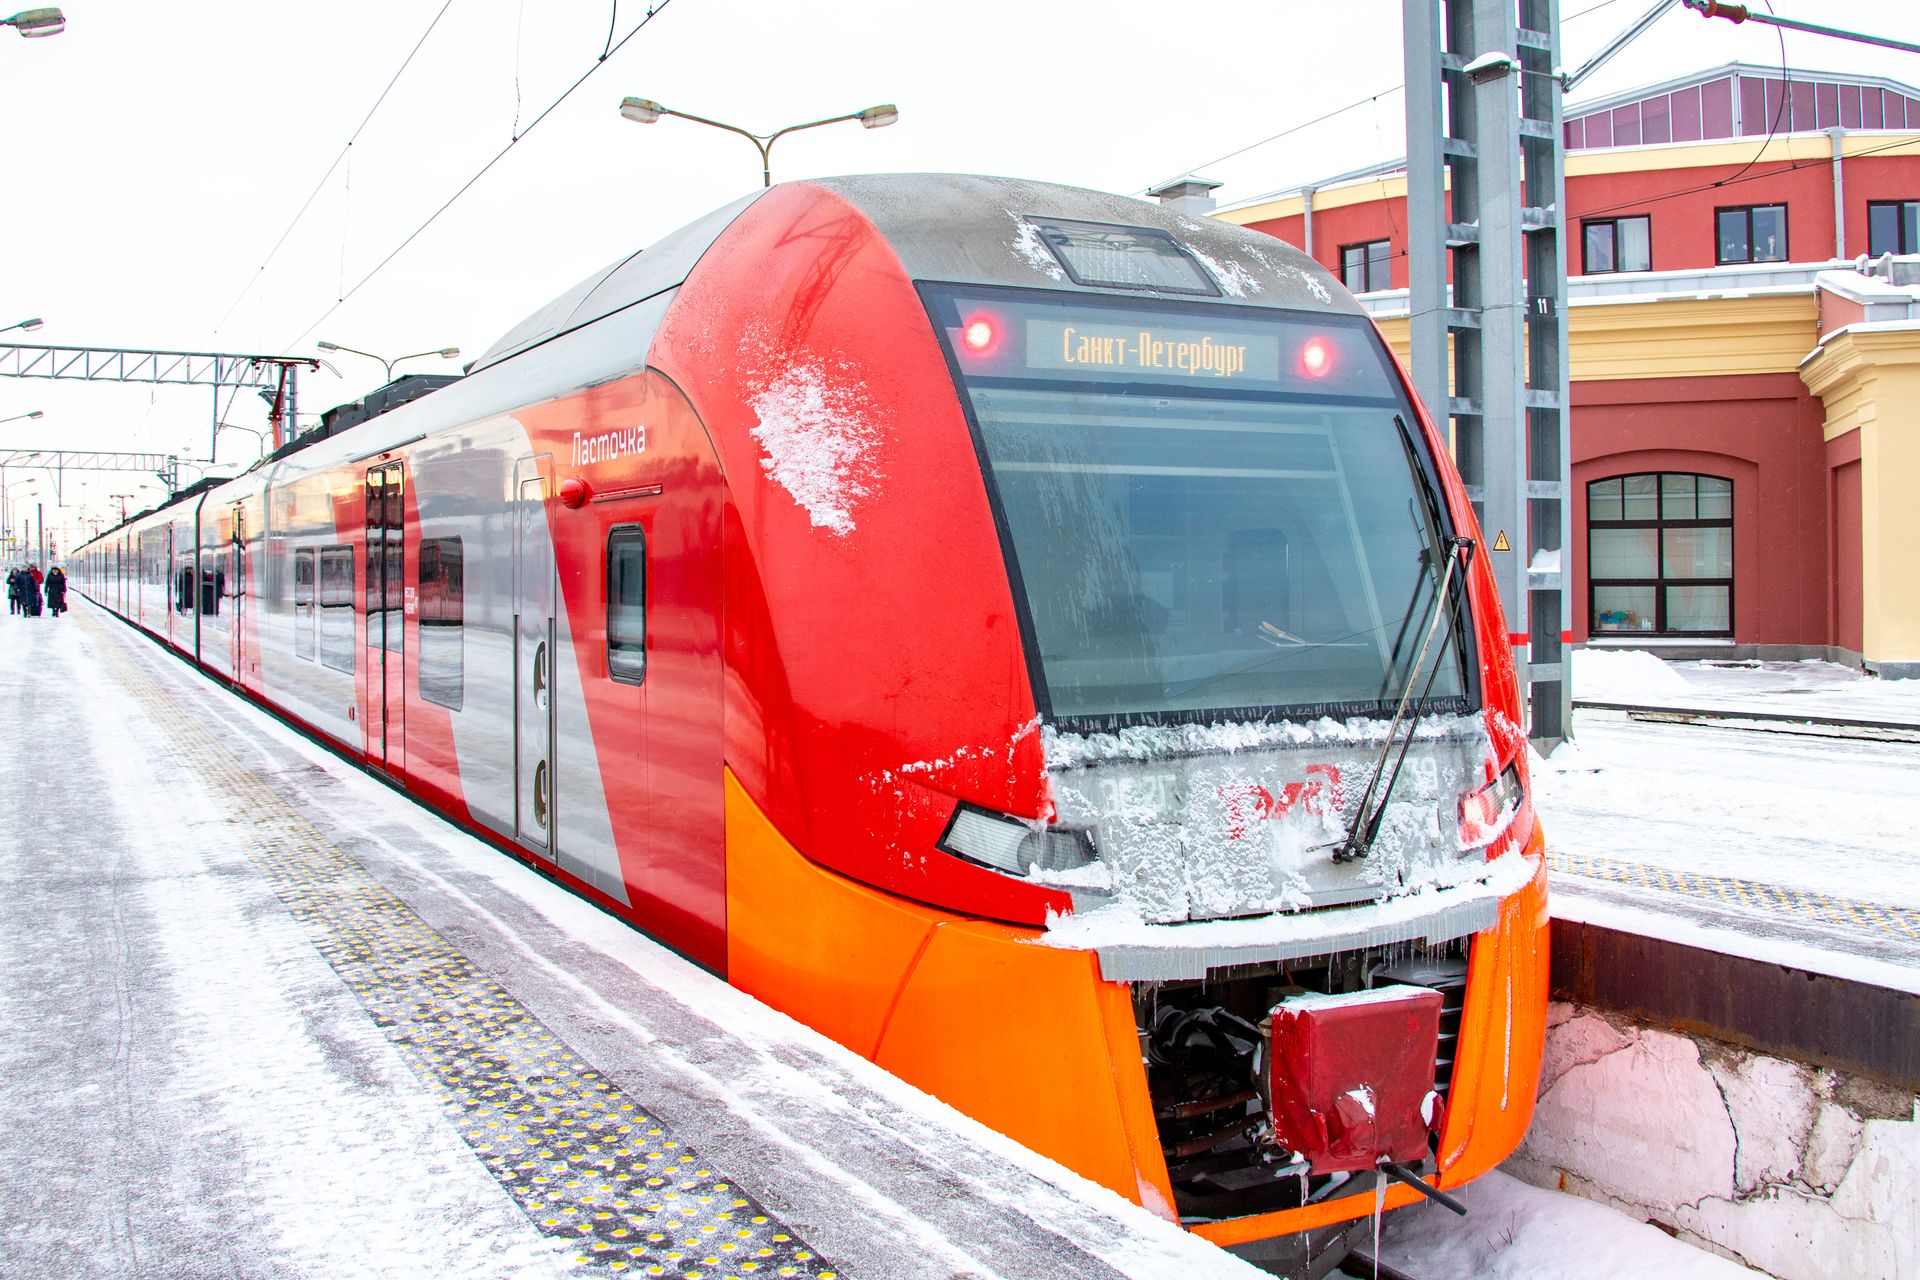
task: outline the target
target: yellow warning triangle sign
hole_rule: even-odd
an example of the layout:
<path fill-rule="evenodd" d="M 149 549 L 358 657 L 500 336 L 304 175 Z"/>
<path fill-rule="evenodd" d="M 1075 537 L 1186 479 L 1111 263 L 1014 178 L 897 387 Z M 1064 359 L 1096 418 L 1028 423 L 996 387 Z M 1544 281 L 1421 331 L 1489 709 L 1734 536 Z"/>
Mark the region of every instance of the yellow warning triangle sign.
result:
<path fill-rule="evenodd" d="M 1500 530 L 1497 535 L 1492 547 L 1494 552 L 1511 552 L 1512 548 L 1505 530 Z"/>

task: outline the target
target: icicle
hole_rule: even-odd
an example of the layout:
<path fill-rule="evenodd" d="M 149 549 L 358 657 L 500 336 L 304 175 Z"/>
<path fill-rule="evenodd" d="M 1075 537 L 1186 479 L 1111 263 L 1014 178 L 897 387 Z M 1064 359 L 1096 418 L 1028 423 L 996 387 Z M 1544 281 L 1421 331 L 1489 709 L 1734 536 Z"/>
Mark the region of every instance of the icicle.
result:
<path fill-rule="evenodd" d="M 1386 1173 L 1376 1171 L 1376 1185 L 1374 1194 L 1372 1258 L 1374 1263 L 1374 1280 L 1379 1280 L 1380 1254 L 1380 1237 L 1388 1179 Z"/>

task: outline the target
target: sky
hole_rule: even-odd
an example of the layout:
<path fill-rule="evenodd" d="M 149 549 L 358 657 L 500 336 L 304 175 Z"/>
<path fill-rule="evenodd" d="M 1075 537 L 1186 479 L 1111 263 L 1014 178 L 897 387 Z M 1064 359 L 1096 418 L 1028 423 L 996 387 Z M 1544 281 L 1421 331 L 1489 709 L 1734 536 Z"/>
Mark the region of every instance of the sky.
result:
<path fill-rule="evenodd" d="M 43 330 L 0 334 L 1 343 L 320 356 L 319 339 L 390 357 L 457 345 L 461 357 L 412 359 L 400 371 L 456 372 L 520 319 L 591 272 L 753 188 L 760 159 L 747 140 L 673 117 L 643 127 L 617 115 L 622 96 L 640 96 L 759 133 L 891 101 L 900 123 L 871 132 L 848 122 L 784 137 L 772 151 L 775 181 L 857 172 L 953 171 L 1006 174 L 1132 194 L 1191 170 L 1220 181 L 1228 204 L 1404 153 L 1400 3 L 1200 0 L 1196 3 L 977 0 L 963 7 L 881 0 L 653 0 L 519 0 L 332 0 L 327 4 L 68 0 L 64 34 L 31 42 L 0 30 L 0 100 L 17 127 L 0 136 L 1 325 L 42 316 Z M 39 409 L 42 419 L 0 423 L 0 447 L 174 453 L 189 478 L 204 469 L 218 420 L 218 471 L 251 462 L 268 422 L 255 393 L 0 379 L 0 420 Z M 1797 67 L 1870 73 L 1920 83 L 1920 56 L 1673 10 L 1578 90 L 1572 102 L 1740 59 Z M 54 509 L 54 477 L 9 468 L 1 479 L 16 507 L 44 501 L 49 525 L 72 539 L 86 520 L 157 500 L 159 482 L 132 474 L 65 474 Z M 1920 40 L 1911 0 L 1772 0 L 1780 15 Z M 1651 0 L 1564 0 L 1562 63 L 1574 68 L 1647 9 Z M 386 378 L 377 360 L 335 352 L 300 384 L 303 415 L 358 397 Z"/>

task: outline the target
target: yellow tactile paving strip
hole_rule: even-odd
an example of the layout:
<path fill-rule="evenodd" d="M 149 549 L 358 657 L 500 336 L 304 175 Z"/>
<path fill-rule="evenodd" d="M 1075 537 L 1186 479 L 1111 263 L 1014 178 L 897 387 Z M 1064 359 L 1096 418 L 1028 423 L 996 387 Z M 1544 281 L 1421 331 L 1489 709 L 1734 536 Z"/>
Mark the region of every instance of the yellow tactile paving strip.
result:
<path fill-rule="evenodd" d="M 1816 893 L 1790 887 L 1574 853 L 1551 852 L 1549 865 L 1554 872 L 1643 888 L 1748 910 L 1769 917 L 1783 917 L 1831 926 L 1849 927 L 1883 936 L 1892 935 L 1920 941 L 1920 911 Z"/>
<path fill-rule="evenodd" d="M 235 817 L 257 833 L 248 850 L 255 865 L 412 1069 L 440 1095 L 446 1114 L 478 1157 L 543 1233 L 577 1244 L 576 1262 L 613 1273 L 698 1280 L 746 1280 L 772 1276 L 830 1280 L 847 1275 L 820 1258 L 758 1203 L 595 1069 L 583 1062 L 538 1019 L 278 796 L 170 698 L 117 644 L 98 648 L 108 668 L 150 718 L 168 734 L 174 756 L 233 802 Z"/>

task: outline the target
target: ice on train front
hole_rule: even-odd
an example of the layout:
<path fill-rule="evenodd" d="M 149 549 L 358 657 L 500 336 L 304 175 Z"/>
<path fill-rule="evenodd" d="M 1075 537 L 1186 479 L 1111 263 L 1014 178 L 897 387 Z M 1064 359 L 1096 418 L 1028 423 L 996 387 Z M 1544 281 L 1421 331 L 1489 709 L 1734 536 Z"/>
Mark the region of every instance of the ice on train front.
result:
<path fill-rule="evenodd" d="M 1041 220 L 1038 239 L 1080 281 L 1152 288 L 1153 300 L 969 287 L 923 288 L 959 379 L 996 505 L 1040 712 L 1052 812 L 1042 824 L 962 804 L 941 843 L 950 853 L 1072 894 L 1073 912 L 1053 922 L 1046 943 L 1097 952 L 1104 980 L 1129 982 L 1160 1149 L 1178 1214 L 1200 1224 L 1320 1206 L 1333 1218 L 1365 1212 L 1331 1205 L 1363 1170 L 1419 1187 L 1438 1173 L 1471 964 L 1477 934 L 1495 928 L 1503 901 L 1535 877 L 1519 853 L 1533 834 L 1512 710 L 1488 699 L 1482 658 L 1505 644 L 1475 566 L 1474 533 L 1455 525 L 1436 460 L 1390 359 L 1364 315 L 1218 306 L 1201 265 L 1162 232 Z"/>

